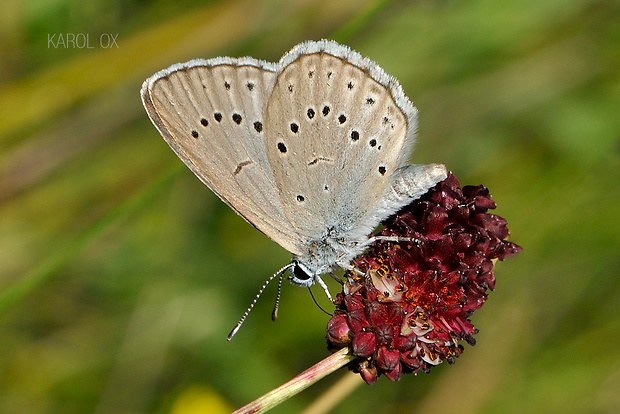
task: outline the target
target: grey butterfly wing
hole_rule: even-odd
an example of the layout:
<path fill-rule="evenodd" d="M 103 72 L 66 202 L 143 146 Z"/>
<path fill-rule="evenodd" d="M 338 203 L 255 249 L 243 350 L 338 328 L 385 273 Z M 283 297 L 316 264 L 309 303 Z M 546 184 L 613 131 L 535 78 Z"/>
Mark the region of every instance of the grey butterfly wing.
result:
<path fill-rule="evenodd" d="M 303 43 L 284 56 L 279 65 L 278 75 L 273 92 L 268 102 L 265 116 L 267 153 L 282 200 L 285 214 L 298 233 L 307 241 L 317 240 L 328 234 L 357 238 L 365 237 L 379 221 L 399 208 L 394 202 L 379 202 L 392 190 L 391 181 L 395 172 L 404 165 L 409 157 L 416 127 L 416 110 L 403 93 L 396 80 L 388 76 L 374 63 L 345 47 L 329 41 Z"/>
<path fill-rule="evenodd" d="M 263 109 L 276 81 L 275 65 L 250 58 L 234 59 L 228 57 L 209 60 L 197 60 L 175 65 L 154 75 L 144 82 L 141 92 L 143 103 L 151 120 L 173 150 L 201 181 L 242 217 L 293 254 L 299 254 L 297 242 L 298 238 L 285 216 L 265 150 Z"/>

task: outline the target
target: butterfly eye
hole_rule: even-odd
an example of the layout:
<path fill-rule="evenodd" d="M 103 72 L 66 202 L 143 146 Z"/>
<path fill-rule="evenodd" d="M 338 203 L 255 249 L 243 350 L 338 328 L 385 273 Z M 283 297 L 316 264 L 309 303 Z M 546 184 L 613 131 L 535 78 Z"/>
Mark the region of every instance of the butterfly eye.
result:
<path fill-rule="evenodd" d="M 305 268 L 304 266 L 300 266 L 297 262 L 293 267 L 292 270 L 293 276 L 300 281 L 307 281 L 311 279 L 312 277 Z"/>

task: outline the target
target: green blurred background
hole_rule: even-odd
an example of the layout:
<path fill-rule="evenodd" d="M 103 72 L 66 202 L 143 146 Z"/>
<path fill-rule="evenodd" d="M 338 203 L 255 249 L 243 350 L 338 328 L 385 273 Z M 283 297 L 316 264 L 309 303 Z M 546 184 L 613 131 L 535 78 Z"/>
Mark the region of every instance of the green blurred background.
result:
<path fill-rule="evenodd" d="M 468 347 L 454 366 L 437 366 L 430 375 L 407 376 L 395 384 L 383 378 L 373 386 L 360 385 L 334 409 L 339 413 L 403 412 L 514 413 L 620 413 L 620 164 L 620 5 L 618 1 L 575 0 L 373 1 L 153 1 L 3 0 L 0 11 L 0 413 L 219 413 L 239 406 L 276 387 L 327 355 L 324 336 L 327 317 L 313 303 L 307 291 L 285 284 L 278 323 L 269 320 L 276 286 L 269 288 L 233 342 L 224 339 L 266 278 L 289 260 L 289 254 L 239 218 L 198 181 L 165 144 L 144 113 L 138 94 L 143 79 L 170 64 L 198 57 L 250 55 L 273 62 L 300 40 L 330 38 L 347 44 L 395 75 L 420 111 L 419 140 L 413 162 L 444 162 L 464 184 L 487 185 L 498 205 L 496 213 L 508 219 L 512 240 L 525 247 L 523 253 L 496 266 L 497 289 L 472 320 L 480 330 L 476 347 Z M 299 412 L 325 393 L 343 373 L 338 372 L 272 411 L 276 413 Z M 89 35 L 90 49 L 58 45 L 59 34 Z"/>

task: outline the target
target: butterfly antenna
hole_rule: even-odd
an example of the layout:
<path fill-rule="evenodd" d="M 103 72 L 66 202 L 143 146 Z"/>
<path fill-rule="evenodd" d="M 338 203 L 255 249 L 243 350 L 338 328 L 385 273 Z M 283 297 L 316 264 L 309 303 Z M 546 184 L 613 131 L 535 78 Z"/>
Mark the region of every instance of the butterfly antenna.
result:
<path fill-rule="evenodd" d="M 281 295 L 281 290 L 283 281 L 283 277 L 284 273 L 281 273 L 278 285 L 277 294 L 274 306 L 272 313 L 272 321 L 276 321 L 278 315 L 279 303 Z"/>
<path fill-rule="evenodd" d="M 310 287 L 308 287 L 309 292 L 316 306 L 322 311 L 326 314 L 330 316 L 332 316 L 334 315 L 330 313 L 325 310 L 317 301 Z"/>
<path fill-rule="evenodd" d="M 290 263 L 279 270 L 270 277 L 263 285 L 260 289 L 258 293 L 248 308 L 240 319 L 228 335 L 226 340 L 230 341 L 239 330 L 242 325 L 249 314 L 268 285 L 273 279 L 279 275 L 283 274 L 283 272 L 294 265 L 294 263 Z M 279 299 L 279 292 L 278 297 Z"/>

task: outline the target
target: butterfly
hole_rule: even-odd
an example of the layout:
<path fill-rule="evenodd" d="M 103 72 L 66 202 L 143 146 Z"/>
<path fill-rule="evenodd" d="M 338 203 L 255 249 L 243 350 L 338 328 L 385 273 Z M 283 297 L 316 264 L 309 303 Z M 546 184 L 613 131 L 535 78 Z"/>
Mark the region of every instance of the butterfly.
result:
<path fill-rule="evenodd" d="M 238 58 L 222 57 L 207 60 L 197 59 L 175 65 L 156 73 L 145 81 L 141 90 L 142 102 L 152 122 L 172 149 L 203 183 L 240 216 L 292 254 L 292 261 L 271 277 L 290 269 L 290 282 L 303 287 L 318 283 L 327 291 L 321 276 L 340 268 L 351 269 L 351 261 L 378 239 L 371 234 L 380 222 L 422 195 L 448 175 L 444 165 L 411 165 L 407 163 L 414 143 L 417 124 L 417 110 L 405 95 L 397 80 L 384 72 L 377 64 L 345 46 L 329 40 L 301 42 L 282 57 L 278 64 L 247 57 Z"/>

